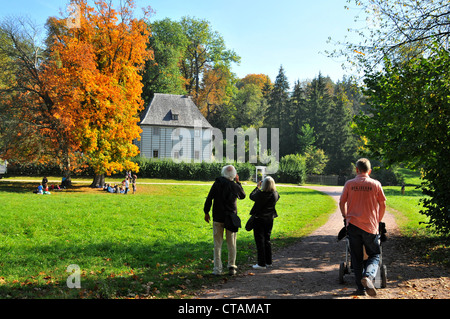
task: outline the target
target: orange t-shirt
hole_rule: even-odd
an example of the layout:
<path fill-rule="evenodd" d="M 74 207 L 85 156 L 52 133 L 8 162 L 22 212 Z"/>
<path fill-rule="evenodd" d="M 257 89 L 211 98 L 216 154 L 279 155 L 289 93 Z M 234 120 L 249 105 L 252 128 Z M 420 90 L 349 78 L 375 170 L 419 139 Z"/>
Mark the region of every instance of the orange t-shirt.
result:
<path fill-rule="evenodd" d="M 347 203 L 347 213 L 346 217 L 347 225 L 350 223 L 369 233 L 377 234 L 379 223 L 383 217 L 379 213 L 379 203 L 386 201 L 386 199 L 380 182 L 371 178 L 367 175 L 359 175 L 353 179 L 346 182 L 346 183 L 339 201 Z"/>

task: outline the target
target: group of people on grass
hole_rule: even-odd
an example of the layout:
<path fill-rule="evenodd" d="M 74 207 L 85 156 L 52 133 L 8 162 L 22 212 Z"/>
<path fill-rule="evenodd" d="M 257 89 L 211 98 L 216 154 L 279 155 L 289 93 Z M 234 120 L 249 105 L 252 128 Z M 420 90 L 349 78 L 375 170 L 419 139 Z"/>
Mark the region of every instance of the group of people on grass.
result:
<path fill-rule="evenodd" d="M 137 176 L 130 173 L 132 172 L 127 172 L 124 180 L 119 184 L 113 184 L 105 183 L 102 189 L 110 193 L 123 194 L 128 194 L 129 190 L 131 184 L 133 194 L 137 193 L 136 192 L 136 184 Z M 42 181 L 34 192 L 36 194 L 50 195 L 52 193 L 49 191 L 57 191 L 66 188 L 65 178 L 63 177 L 61 185 L 55 184 L 48 185 L 48 180 L 45 176 Z"/>
<path fill-rule="evenodd" d="M 132 193 L 135 194 L 136 192 L 136 185 L 137 175 L 132 175 L 131 172 L 127 172 L 127 173 L 124 180 L 123 180 L 121 184 L 117 184 L 113 185 L 108 183 L 104 183 L 103 190 L 108 192 L 109 193 L 122 194 L 126 194 L 125 195 L 129 193 L 130 183 L 132 188 Z"/>
<path fill-rule="evenodd" d="M 48 181 L 47 177 L 43 177 L 42 181 L 34 192 L 36 194 L 45 195 L 49 195 L 51 194 L 50 190 L 53 191 L 62 190 L 60 189 L 65 188 L 64 185 L 64 178 L 61 185 L 54 184 L 48 185 Z"/>
<path fill-rule="evenodd" d="M 346 182 L 340 200 L 339 208 L 344 219 L 351 249 L 351 260 L 354 271 L 357 288 L 354 294 L 361 295 L 366 293 L 372 296 L 376 295 L 374 283 L 380 260 L 379 224 L 384 216 L 386 198 L 380 183 L 369 176 L 371 172 L 371 165 L 369 159 L 361 158 L 356 163 L 357 177 Z M 221 257 L 221 251 L 225 232 L 228 250 L 228 275 L 235 275 L 237 270 L 236 261 L 236 246 L 237 230 L 227 225 L 230 216 L 237 215 L 237 199 L 243 200 L 246 196 L 235 168 L 231 165 L 222 168 L 222 176 L 216 179 L 209 192 L 204 205 L 205 221 L 210 223 L 211 217 L 209 213 L 212 206 L 213 235 L 214 245 L 214 262 L 213 275 L 222 275 L 223 269 Z M 274 220 L 278 215 L 275 207 L 280 197 L 276 189 L 275 181 L 269 176 L 259 183 L 249 196 L 254 203 L 250 213 L 254 217 L 253 230 L 257 251 L 257 264 L 253 265 L 253 269 L 264 269 L 272 267 L 272 251 L 270 238 L 273 227 Z M 364 260 L 364 250 L 368 256 L 368 260 Z"/>

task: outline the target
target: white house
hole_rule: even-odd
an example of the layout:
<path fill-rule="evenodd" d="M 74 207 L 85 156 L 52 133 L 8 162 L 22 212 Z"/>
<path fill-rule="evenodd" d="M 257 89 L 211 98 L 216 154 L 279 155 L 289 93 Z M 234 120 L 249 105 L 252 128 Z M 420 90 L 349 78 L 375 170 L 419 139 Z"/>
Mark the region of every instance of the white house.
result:
<path fill-rule="evenodd" d="M 141 116 L 140 126 L 142 130 L 140 141 L 136 141 L 137 146 L 139 147 L 141 156 L 148 158 L 171 158 L 175 160 L 194 161 L 212 161 L 212 126 L 200 112 L 190 96 L 165 94 L 156 94 Z"/>

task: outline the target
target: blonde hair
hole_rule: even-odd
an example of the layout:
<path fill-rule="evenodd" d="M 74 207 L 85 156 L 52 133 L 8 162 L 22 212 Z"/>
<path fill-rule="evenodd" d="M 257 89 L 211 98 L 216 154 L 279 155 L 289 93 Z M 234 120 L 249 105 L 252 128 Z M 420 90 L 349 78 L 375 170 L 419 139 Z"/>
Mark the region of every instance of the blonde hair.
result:
<path fill-rule="evenodd" d="M 276 191 L 276 189 L 275 182 L 273 178 L 269 176 L 267 176 L 263 181 L 261 186 L 261 190 L 265 192 L 272 192 Z"/>

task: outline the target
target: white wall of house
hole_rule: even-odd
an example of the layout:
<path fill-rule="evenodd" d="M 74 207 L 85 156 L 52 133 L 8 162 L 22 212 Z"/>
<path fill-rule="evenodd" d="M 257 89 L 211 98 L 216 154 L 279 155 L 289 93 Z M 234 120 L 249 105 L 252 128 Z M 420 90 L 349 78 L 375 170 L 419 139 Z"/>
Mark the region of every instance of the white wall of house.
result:
<path fill-rule="evenodd" d="M 175 160 L 183 160 L 208 161 L 212 161 L 212 153 L 211 132 L 207 129 L 202 129 L 152 126 L 141 125 L 142 132 L 141 135 L 141 140 L 136 143 L 140 150 L 140 155 L 147 158 L 171 158 Z"/>

